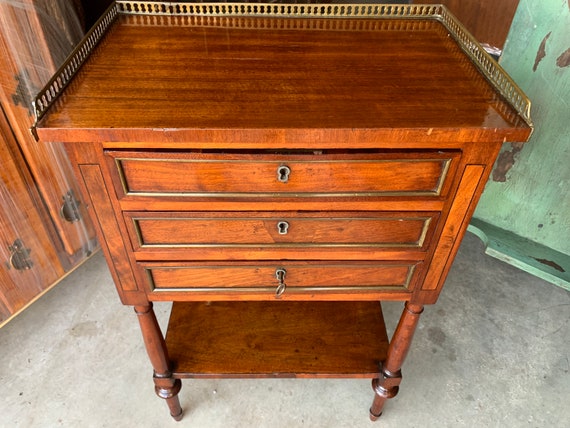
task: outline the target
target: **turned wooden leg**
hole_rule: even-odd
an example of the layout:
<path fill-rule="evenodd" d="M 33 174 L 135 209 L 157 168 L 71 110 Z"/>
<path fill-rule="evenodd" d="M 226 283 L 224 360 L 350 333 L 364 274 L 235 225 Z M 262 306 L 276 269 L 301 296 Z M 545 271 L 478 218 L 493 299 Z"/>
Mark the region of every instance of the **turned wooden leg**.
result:
<path fill-rule="evenodd" d="M 145 306 L 135 306 L 135 311 L 138 317 L 146 349 L 154 370 L 154 374 L 153 378 L 155 385 L 155 391 L 158 396 L 166 400 L 169 407 L 171 416 L 177 421 L 182 419 L 182 411 L 178 396 L 181 387 L 181 383 L 180 379 L 173 379 L 170 369 L 170 363 L 164 339 L 159 327 L 155 314 L 152 308 L 152 302 Z"/>
<path fill-rule="evenodd" d="M 372 386 L 375 393 L 374 399 L 370 411 L 370 419 L 374 421 L 378 419 L 381 415 L 384 404 L 387 399 L 392 398 L 397 394 L 402 377 L 401 371 L 401 367 L 405 359 L 411 343 L 420 315 L 423 311 L 423 306 L 418 304 L 414 304 L 407 302 L 401 316 L 397 327 L 388 348 L 386 361 L 382 364 L 381 371 L 381 377 L 372 380 Z"/>

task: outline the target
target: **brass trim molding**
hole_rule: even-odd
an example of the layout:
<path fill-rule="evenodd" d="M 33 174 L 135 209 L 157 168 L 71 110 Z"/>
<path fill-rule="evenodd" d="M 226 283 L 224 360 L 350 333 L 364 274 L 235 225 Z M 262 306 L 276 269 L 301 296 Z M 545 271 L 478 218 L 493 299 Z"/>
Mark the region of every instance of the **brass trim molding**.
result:
<path fill-rule="evenodd" d="M 326 217 L 292 217 L 287 219 L 298 222 L 321 220 L 333 223 L 340 220 L 351 220 L 356 222 L 379 221 L 423 221 L 422 228 L 415 242 L 394 242 L 384 241 L 371 243 L 365 242 L 344 243 L 340 242 L 320 242 L 316 243 L 304 242 L 299 243 L 291 242 L 253 243 L 239 243 L 235 244 L 225 243 L 173 243 L 151 244 L 145 243 L 140 223 L 142 221 L 156 220 L 161 221 L 190 221 L 219 220 L 219 217 L 166 217 L 155 216 L 151 217 L 135 217 L 131 218 L 138 248 L 143 249 L 169 249 L 192 248 L 260 248 L 266 249 L 287 248 L 408 248 L 422 249 L 433 218 L 424 216 L 408 217 L 347 217 L 341 216 L 332 218 Z M 282 217 L 233 217 L 224 219 L 224 221 L 242 222 L 253 221 L 279 221 Z"/>
<path fill-rule="evenodd" d="M 194 20 L 195 24 L 238 27 L 242 24 L 245 28 L 267 28 L 268 23 L 264 20 L 259 22 L 259 27 L 250 20 L 236 21 L 220 20 L 221 17 L 311 18 L 362 18 L 407 20 L 430 19 L 438 21 L 446 28 L 463 50 L 492 85 L 521 116 L 532 129 L 531 102 L 525 94 L 498 63 L 489 55 L 457 19 L 442 5 L 355 4 L 290 4 L 246 3 L 193 3 L 116 0 L 84 38 L 33 101 L 35 122 L 31 129 L 33 135 L 37 140 L 36 125 L 56 101 L 109 28 L 119 15 L 134 15 L 152 17 L 205 17 L 210 19 Z M 150 24 L 161 24 L 160 19 Z M 309 21 L 304 26 L 312 27 Z M 332 23 L 331 30 L 337 25 Z"/>
<path fill-rule="evenodd" d="M 186 16 L 196 15 L 201 16 L 239 16 L 262 17 L 298 17 L 309 18 L 313 17 L 330 18 L 334 17 L 349 18 L 357 17 L 414 18 L 437 17 L 441 12 L 443 5 L 409 5 L 387 4 L 287 4 L 269 3 L 212 3 L 164 2 L 117 0 L 116 4 L 120 13 L 125 14 L 149 15 Z"/>
<path fill-rule="evenodd" d="M 286 198 L 294 195 L 296 198 L 315 197 L 349 197 L 410 196 L 441 196 L 443 187 L 448 175 L 453 158 L 430 158 L 410 159 L 404 158 L 384 159 L 326 160 L 288 161 L 289 164 L 304 163 L 317 164 L 321 163 L 332 164 L 349 164 L 361 162 L 375 163 L 402 162 L 409 163 L 430 162 L 441 163 L 442 169 L 434 189 L 390 191 L 385 190 L 369 191 L 353 191 L 323 192 L 301 191 L 296 190 L 268 192 L 255 191 L 219 192 L 208 191 L 207 192 L 180 190 L 154 192 L 137 190 L 132 190 L 122 162 L 128 161 L 151 162 L 198 163 L 248 164 L 252 162 L 259 163 L 280 164 L 274 160 L 255 160 L 191 159 L 151 158 L 118 157 L 114 159 L 124 196 L 174 197 L 189 197 L 222 198 L 226 197 L 239 198 L 258 198 L 269 197 Z"/>
<path fill-rule="evenodd" d="M 190 266 L 181 265 L 175 266 L 165 266 L 157 264 L 150 266 L 142 266 L 147 278 L 152 292 L 195 292 L 200 293 L 223 292 L 239 292 L 244 293 L 269 292 L 274 292 L 275 286 L 227 287 L 216 286 L 210 287 L 197 287 L 189 286 L 167 287 L 157 286 L 153 274 L 153 270 L 178 270 L 198 268 L 198 269 L 207 268 L 213 270 L 226 268 L 223 266 L 216 265 L 208 266 L 204 265 Z M 387 266 L 394 267 L 405 267 L 408 269 L 405 280 L 400 284 L 372 285 L 356 286 L 352 285 L 338 286 L 340 285 L 304 286 L 293 286 L 288 289 L 290 294 L 297 292 L 316 292 L 377 291 L 395 290 L 410 291 L 410 285 L 414 276 L 417 266 L 422 262 L 420 262 L 377 265 L 346 264 L 342 266 L 374 267 L 380 269 Z M 331 265 L 323 264 L 313 265 L 319 268 L 330 266 L 338 266 L 337 264 Z M 243 269 L 251 269 L 251 266 L 242 266 Z M 292 268 L 297 267 L 294 263 L 288 265 Z"/>

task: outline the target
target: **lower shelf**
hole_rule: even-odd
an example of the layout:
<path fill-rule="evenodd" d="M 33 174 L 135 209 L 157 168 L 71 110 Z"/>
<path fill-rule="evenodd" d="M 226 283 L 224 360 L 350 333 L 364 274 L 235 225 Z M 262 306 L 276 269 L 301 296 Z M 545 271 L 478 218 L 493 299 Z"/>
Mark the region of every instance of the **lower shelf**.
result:
<path fill-rule="evenodd" d="M 215 378 L 304 377 L 373 378 L 379 376 L 380 362 L 385 359 L 388 346 L 388 340 L 380 303 L 372 302 L 174 302 L 166 336 L 167 347 L 173 366 L 174 378 Z"/>

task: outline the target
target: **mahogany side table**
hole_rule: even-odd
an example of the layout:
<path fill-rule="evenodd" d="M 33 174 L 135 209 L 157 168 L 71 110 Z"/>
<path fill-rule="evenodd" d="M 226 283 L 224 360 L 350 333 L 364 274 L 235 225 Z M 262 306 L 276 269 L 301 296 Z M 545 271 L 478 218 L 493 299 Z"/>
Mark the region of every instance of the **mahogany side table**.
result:
<path fill-rule="evenodd" d="M 121 300 L 136 310 L 152 367 L 157 395 L 165 399 L 175 420 L 183 417 L 178 395 L 182 379 L 216 377 L 371 377 L 374 395 L 370 418 L 380 417 L 385 400 L 396 395 L 402 377 L 401 368 L 424 305 L 435 303 L 503 141 L 525 142 L 531 134 L 530 103 L 525 95 L 442 5 L 304 5 L 221 3 L 206 4 L 116 1 L 35 100 L 37 123 L 33 131 L 44 142 L 63 141 L 78 177 Z M 380 301 L 406 302 L 393 338 L 387 339 Z M 161 333 L 151 306 L 154 301 L 174 301 L 167 334 Z"/>

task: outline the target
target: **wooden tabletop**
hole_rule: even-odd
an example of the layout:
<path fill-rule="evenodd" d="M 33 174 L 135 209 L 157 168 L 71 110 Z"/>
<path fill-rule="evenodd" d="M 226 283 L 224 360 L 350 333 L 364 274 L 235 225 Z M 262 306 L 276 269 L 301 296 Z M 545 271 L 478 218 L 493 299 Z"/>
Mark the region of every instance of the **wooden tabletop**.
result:
<path fill-rule="evenodd" d="M 203 130 L 218 130 L 221 139 L 225 130 L 250 130 L 237 140 L 249 141 L 268 135 L 268 130 L 281 133 L 277 139 L 293 141 L 304 135 L 345 138 L 349 145 L 354 132 L 366 132 L 390 139 L 395 130 L 408 130 L 402 141 L 428 139 L 434 133 L 445 139 L 525 141 L 531 129 L 486 80 L 440 22 L 427 19 L 272 18 L 238 17 L 219 18 L 216 25 L 196 17 L 174 17 L 162 18 L 122 15 L 113 24 L 58 102 L 38 125 L 38 132 L 42 139 L 50 141 L 119 141 L 131 138 L 152 141 L 186 141 L 190 138 L 200 139 Z M 322 130 L 337 130 L 334 134 L 322 134 Z"/>

